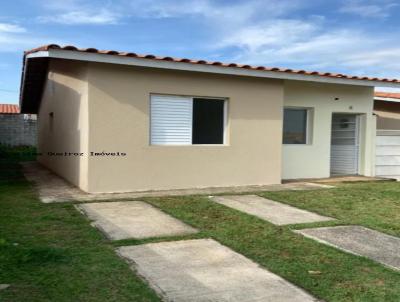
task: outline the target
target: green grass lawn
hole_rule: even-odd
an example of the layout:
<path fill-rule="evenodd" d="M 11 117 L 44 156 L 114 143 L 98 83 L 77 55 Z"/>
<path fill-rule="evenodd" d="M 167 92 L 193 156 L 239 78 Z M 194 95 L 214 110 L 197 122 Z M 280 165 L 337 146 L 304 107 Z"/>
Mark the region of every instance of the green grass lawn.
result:
<path fill-rule="evenodd" d="M 40 203 L 28 182 L 23 179 L 17 163 L 19 157 L 7 158 L 3 155 L 0 159 L 0 283 L 11 284 L 9 288 L 0 292 L 0 301 L 20 302 L 43 301 L 75 301 L 160 301 L 154 292 L 131 271 L 128 265 L 115 254 L 113 245 L 91 226 L 86 218 L 77 211 L 71 203 L 57 204 L 46 204 Z"/>
<path fill-rule="evenodd" d="M 337 188 L 328 190 L 306 191 L 276 192 L 267 192 L 260 194 L 260 196 L 287 203 L 295 206 L 339 219 L 341 224 L 357 224 L 372 228 L 386 233 L 400 237 L 400 182 L 364 182 L 340 184 Z"/>
<path fill-rule="evenodd" d="M 184 197 L 150 198 L 147 201 L 187 223 L 200 229 L 204 237 L 211 237 L 228 246 L 297 285 L 305 289 L 317 297 L 329 301 L 400 301 L 400 273 L 392 270 L 365 258 L 348 254 L 293 233 L 290 228 L 297 228 L 321 225 L 350 224 L 359 224 L 395 235 L 400 235 L 400 184 L 393 182 L 383 182 L 379 183 L 359 183 L 338 185 L 336 189 L 312 191 L 266 192 L 258 194 L 276 200 L 285 201 L 296 206 L 334 217 L 337 221 L 314 224 L 279 227 L 254 217 L 212 202 L 207 197 Z"/>
<path fill-rule="evenodd" d="M 158 198 L 147 198 L 146 200 L 166 212 L 199 229 L 200 233 L 195 235 L 165 239 L 109 241 L 90 225 L 88 220 L 75 209 L 71 203 L 53 204 L 40 203 L 31 185 L 22 178 L 17 161 L 22 158 L 0 159 L 0 283 L 12 284 L 10 288 L 0 291 L 0 301 L 160 301 L 155 293 L 130 270 L 128 265 L 114 253 L 114 248 L 119 245 L 138 244 L 145 242 L 191 238 L 213 238 L 308 291 L 315 296 L 330 301 L 400 301 L 400 274 L 366 259 L 344 253 L 293 233 L 289 227 L 278 227 L 256 218 L 212 202 L 208 198 L 199 196 Z M 326 215 L 339 219 L 332 224 L 360 224 L 395 235 L 400 236 L 400 184 L 395 183 L 341 184 L 337 189 L 315 191 L 265 192 L 259 194 L 278 201 L 279 200 Z M 320 225 L 332 225 L 331 221 Z"/>

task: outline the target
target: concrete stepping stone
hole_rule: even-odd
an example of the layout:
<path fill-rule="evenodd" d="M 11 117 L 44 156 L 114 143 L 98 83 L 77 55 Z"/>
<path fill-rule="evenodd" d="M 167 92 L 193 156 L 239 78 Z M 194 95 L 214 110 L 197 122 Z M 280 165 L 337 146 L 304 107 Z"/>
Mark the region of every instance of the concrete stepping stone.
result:
<path fill-rule="evenodd" d="M 132 263 L 132 269 L 149 282 L 150 286 L 156 290 L 165 301 L 182 302 L 207 302 L 211 301 L 242 302 L 264 301 L 283 302 L 295 302 L 318 301 L 304 291 L 239 254 L 211 239 L 191 240 L 155 243 L 134 246 L 127 246 L 118 248 L 117 253 Z"/>
<path fill-rule="evenodd" d="M 0 291 L 3 290 L 4 290 L 10 287 L 10 284 L 0 284 Z"/>
<path fill-rule="evenodd" d="M 77 205 L 78 209 L 89 217 L 89 219 L 94 220 L 93 225 L 99 229 L 109 238 L 114 240 L 129 239 L 129 238 L 140 239 L 154 237 L 171 236 L 191 234 L 197 232 L 197 230 L 186 224 L 170 216 L 147 203 L 139 201 L 128 201 L 124 202 L 111 202 L 89 203 Z"/>
<path fill-rule="evenodd" d="M 254 195 L 233 195 L 229 196 L 215 196 L 211 198 L 216 202 L 243 212 L 253 215 L 277 225 L 299 224 L 334 220 L 333 218 L 319 215 L 305 210 L 300 209 L 278 202 L 274 201 Z"/>
<path fill-rule="evenodd" d="M 335 227 L 327 227 L 307 229 L 297 230 L 295 232 L 318 241 L 337 248 L 350 253 L 369 258 L 396 270 L 400 270 L 400 238 L 392 236 L 373 230 L 360 226 L 337 226 Z"/>
<path fill-rule="evenodd" d="M 333 188 L 331 185 L 303 182 L 296 182 L 283 184 L 263 185 L 224 187 L 197 188 L 187 189 L 174 189 L 143 191 L 119 193 L 86 193 L 55 174 L 37 162 L 21 162 L 23 172 L 26 179 L 34 183 L 39 195 L 39 199 L 44 203 L 49 203 L 79 201 L 84 202 L 106 200 L 119 200 L 136 199 L 146 197 L 179 196 L 205 194 L 209 195 L 218 194 L 229 192 L 233 194 L 258 191 L 273 191 L 296 190 L 315 190 Z"/>

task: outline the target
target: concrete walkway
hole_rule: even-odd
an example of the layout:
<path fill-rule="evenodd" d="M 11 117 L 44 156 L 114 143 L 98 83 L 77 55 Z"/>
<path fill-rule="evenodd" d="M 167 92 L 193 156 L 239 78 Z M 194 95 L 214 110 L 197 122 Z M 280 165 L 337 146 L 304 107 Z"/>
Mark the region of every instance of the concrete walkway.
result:
<path fill-rule="evenodd" d="M 119 247 L 117 251 L 120 255 L 132 263 L 133 269 L 146 279 L 150 284 L 166 301 L 181 302 L 208 302 L 212 301 L 235 302 L 299 302 L 318 301 L 306 292 L 267 270 L 260 267 L 254 262 L 211 239 L 201 239 L 199 240 L 192 240 L 145 244 L 146 245 Z"/>
<path fill-rule="evenodd" d="M 374 260 L 380 263 L 396 270 L 400 270 L 400 238 L 392 236 L 360 226 L 338 226 L 334 227 L 327 227 L 297 230 L 295 232 L 329 245 L 350 253 L 366 257 Z"/>
<path fill-rule="evenodd" d="M 92 220 L 94 220 L 93 225 L 98 228 L 109 238 L 114 240 L 129 239 L 129 238 L 140 239 L 154 237 L 171 236 L 191 234 L 197 232 L 197 230 L 168 215 L 156 208 L 146 203 L 139 201 L 128 201 L 124 202 L 113 202 L 91 203 L 77 205 L 78 209 L 83 212 Z"/>
<path fill-rule="evenodd" d="M 371 177 L 367 176 L 357 175 L 335 176 L 333 175 L 327 178 L 315 178 L 301 179 L 289 180 L 285 180 L 285 183 L 289 183 L 303 181 L 311 182 L 319 184 L 332 184 L 341 183 L 362 182 L 367 182 L 388 181 L 394 181 L 394 180 L 390 178 L 378 177 Z"/>
<path fill-rule="evenodd" d="M 317 222 L 333 220 L 335 219 L 323 216 L 304 210 L 254 195 L 234 195 L 230 196 L 215 196 L 211 198 L 216 202 L 243 212 L 253 215 L 277 225 L 282 225 Z"/>
<path fill-rule="evenodd" d="M 4 290 L 10 287 L 10 285 L 8 284 L 0 284 L 0 291 L 3 290 Z"/>
<path fill-rule="evenodd" d="M 200 188 L 173 190 L 147 191 L 120 193 L 102 193 L 90 194 L 82 191 L 78 188 L 70 184 L 66 181 L 36 162 L 22 162 L 24 176 L 29 180 L 33 182 L 38 190 L 40 200 L 45 203 L 76 201 L 110 200 L 127 199 L 133 199 L 145 197 L 175 196 L 192 195 L 211 195 L 224 193 L 228 192 L 233 193 L 238 193 L 262 191 L 304 190 L 309 190 L 333 188 L 333 186 L 306 182 L 301 182 L 284 184 L 257 186 L 216 187 L 214 188 Z"/>
<path fill-rule="evenodd" d="M 52 172 L 42 166 L 36 162 L 21 162 L 23 172 L 26 179 L 34 183 L 38 191 L 39 195 L 39 199 L 44 203 L 61 202 L 75 200 L 79 200 L 80 196 L 85 193 L 70 184 L 63 179 L 57 176 Z"/>

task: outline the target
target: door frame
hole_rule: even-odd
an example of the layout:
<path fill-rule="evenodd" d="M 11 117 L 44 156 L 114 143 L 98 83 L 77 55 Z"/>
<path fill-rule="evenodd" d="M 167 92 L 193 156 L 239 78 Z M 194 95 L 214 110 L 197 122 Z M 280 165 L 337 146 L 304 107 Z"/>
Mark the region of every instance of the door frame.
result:
<path fill-rule="evenodd" d="M 355 117 L 355 144 L 357 153 L 356 156 L 357 157 L 356 164 L 356 175 L 361 175 L 361 148 L 360 150 L 361 142 L 361 113 L 343 112 L 332 112 L 331 117 L 331 122 L 330 133 L 331 137 L 330 144 L 330 174 L 332 177 L 332 164 L 331 160 L 332 152 L 332 131 L 333 117 L 335 114 L 339 115 L 350 115 Z"/>

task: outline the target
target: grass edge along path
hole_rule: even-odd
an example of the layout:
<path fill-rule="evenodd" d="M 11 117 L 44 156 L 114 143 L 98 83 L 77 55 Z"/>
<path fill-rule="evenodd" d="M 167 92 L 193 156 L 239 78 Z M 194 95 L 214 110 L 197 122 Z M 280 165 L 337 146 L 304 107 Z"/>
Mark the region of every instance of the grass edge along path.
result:
<path fill-rule="evenodd" d="M 328 301 L 391 301 L 396 302 L 400 300 L 400 274 L 376 263 L 371 260 L 342 252 L 334 248 L 313 241 L 291 231 L 290 226 L 279 227 L 252 216 L 226 207 L 213 202 L 206 197 L 194 196 L 182 197 L 145 198 L 150 203 L 177 218 L 199 229 L 205 237 L 212 238 L 249 258 L 319 298 Z"/>
<path fill-rule="evenodd" d="M 91 226 L 89 220 L 75 209 L 73 203 L 44 204 L 39 201 L 31 185 L 23 179 L 16 160 L 6 159 L 0 159 L 0 284 L 12 284 L 9 288 L 0 291 L 0 301 L 20 302 L 47 301 L 86 301 L 126 301 L 155 302 L 160 300 L 156 293 L 130 269 L 128 264 L 115 253 L 113 243 L 105 238 L 99 231 Z"/>

